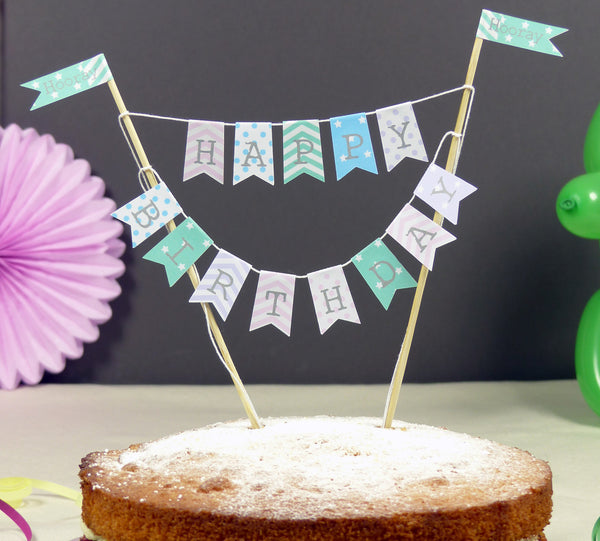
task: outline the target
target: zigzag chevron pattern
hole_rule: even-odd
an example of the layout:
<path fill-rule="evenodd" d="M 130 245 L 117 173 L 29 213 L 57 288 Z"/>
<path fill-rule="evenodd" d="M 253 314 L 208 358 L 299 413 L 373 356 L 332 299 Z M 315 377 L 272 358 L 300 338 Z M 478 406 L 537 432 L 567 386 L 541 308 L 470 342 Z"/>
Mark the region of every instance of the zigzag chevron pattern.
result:
<path fill-rule="evenodd" d="M 190 299 L 189 302 L 205 302 L 212 303 L 224 321 L 225 321 L 251 269 L 251 265 L 224 250 L 220 250 Z"/>
<path fill-rule="evenodd" d="M 292 275 L 266 271 L 261 271 L 259 278 L 251 322 L 250 331 L 272 324 L 288 336 L 291 334 L 291 326 L 295 285 L 295 281 L 296 277 Z"/>
<path fill-rule="evenodd" d="M 196 121 L 189 121 L 188 127 L 184 166 L 183 179 L 185 181 L 203 173 L 205 173 L 218 182 L 224 184 L 224 124 L 220 122 Z"/>
<path fill-rule="evenodd" d="M 439 225 L 407 203 L 387 229 L 386 232 L 413 255 L 418 260 L 430 270 L 432 270 L 435 253 L 435 249 L 452 241 L 456 240 L 456 237 L 445 230 Z"/>
<path fill-rule="evenodd" d="M 288 183 L 303 173 L 325 182 L 319 124 L 319 120 L 306 120 L 302 121 L 283 121 L 283 148 L 284 170 L 284 183 Z"/>

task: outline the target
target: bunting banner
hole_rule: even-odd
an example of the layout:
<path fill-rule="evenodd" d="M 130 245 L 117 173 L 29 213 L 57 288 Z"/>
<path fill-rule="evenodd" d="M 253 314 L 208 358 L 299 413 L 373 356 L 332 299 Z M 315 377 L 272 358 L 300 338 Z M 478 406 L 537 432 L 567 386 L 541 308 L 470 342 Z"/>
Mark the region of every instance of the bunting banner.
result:
<path fill-rule="evenodd" d="M 442 215 L 456 225 L 458 220 L 459 205 L 460 201 L 473 193 L 477 188 L 432 162 L 429 166 L 415 189 L 413 193 Z"/>
<path fill-rule="evenodd" d="M 411 102 L 380 109 L 377 109 L 376 114 L 388 173 L 395 168 L 404 158 L 408 157 L 418 160 L 427 162 L 428 158 Z"/>
<path fill-rule="evenodd" d="M 325 333 L 338 319 L 360 324 L 360 320 L 342 266 L 332 267 L 308 274 L 308 281 L 321 334 Z"/>
<path fill-rule="evenodd" d="M 224 154 L 225 150 L 224 123 L 220 122 L 200 121 L 189 121 L 188 126 L 185 155 L 183 177 L 183 182 L 204 173 L 218 182 L 224 185 Z"/>
<path fill-rule="evenodd" d="M 274 170 L 273 155 L 272 126 L 270 122 L 236 122 L 234 150 L 234 162 L 233 181 L 234 185 L 239 183 L 253 175 L 272 185 L 274 184 Z"/>
<path fill-rule="evenodd" d="M 146 259 L 164 265 L 170 287 L 178 281 L 185 273 L 213 243 L 212 239 L 200 228 L 192 218 L 188 218 L 143 256 Z"/>
<path fill-rule="evenodd" d="M 538 52 L 562 57 L 563 55 L 550 40 L 555 37 L 567 31 L 567 29 L 510 16 L 484 9 L 481 14 L 477 34 L 478 38 Z"/>
<path fill-rule="evenodd" d="M 283 179 L 284 185 L 304 174 L 325 182 L 320 126 L 322 122 L 329 124 L 336 175 L 338 182 L 356 168 L 379 174 L 369 127 L 369 115 L 376 115 L 387 172 L 392 171 L 405 157 L 428 162 L 427 153 L 413 107 L 414 102 L 406 102 L 368 112 L 333 117 L 327 120 L 282 121 Z M 352 262 L 386 311 L 397 290 L 416 287 L 415 280 L 379 237 L 347 262 L 311 273 L 307 277 L 319 328 L 322 335 L 339 319 L 360 324 L 358 313 L 343 268 Z M 189 301 L 211 303 L 225 321 L 253 266 L 215 245 L 210 237 L 189 217 L 145 254 L 143 258 L 163 265 L 171 286 L 213 245 L 217 254 Z M 275 184 L 272 123 L 268 122 L 236 122 L 233 155 L 233 186 L 254 175 L 271 185 Z M 183 181 L 205 174 L 224 185 L 225 130 L 228 123 L 170 118 L 188 123 L 183 169 Z M 568 30 L 482 9 L 477 38 L 553 55 L 563 56 L 550 40 Z M 39 92 L 32 110 L 111 81 L 113 77 L 103 53 L 92 58 L 22 84 L 22 86 Z M 136 247 L 184 211 L 162 181 L 111 214 L 131 227 L 132 247 Z M 408 202 L 384 231 L 427 268 L 432 271 L 436 249 L 455 240 L 455 236 L 413 207 Z M 299 276 L 260 270 L 250 327 L 253 331 L 271 324 L 290 337 L 296 280 Z M 452 223 L 457 224 L 460 201 L 477 190 L 473 185 L 431 163 L 414 191 L 414 195 Z M 421 102 L 457 91 L 464 93 L 470 84 L 417 100 Z M 165 117 L 127 111 L 127 116 Z"/>
<path fill-rule="evenodd" d="M 417 283 L 379 237 L 354 257 L 352 261 L 377 298 L 387 311 L 396 290 L 416 287 Z"/>
<path fill-rule="evenodd" d="M 113 77 L 106 60 L 104 54 L 99 54 L 94 57 L 22 84 L 23 87 L 39 91 L 39 95 L 30 110 L 39 108 L 103 84 L 113 79 Z"/>
<path fill-rule="evenodd" d="M 159 183 L 125 205 L 113 212 L 112 216 L 120 220 L 131 227 L 132 247 L 137 246 L 182 212 L 180 205 L 163 182 Z"/>
<path fill-rule="evenodd" d="M 423 265 L 432 271 L 436 249 L 457 239 L 454 236 L 426 216 L 410 205 L 406 204 L 387 229 L 386 232 L 412 255 Z"/>
<path fill-rule="evenodd" d="M 283 121 L 283 139 L 284 185 L 304 173 L 321 181 L 325 181 L 319 124 L 319 120 L 306 120 L 302 121 Z"/>
<path fill-rule="evenodd" d="M 261 271 L 259 277 L 250 327 L 250 332 L 270 324 L 277 328 L 289 337 L 291 334 L 291 328 L 295 283 L 296 278 L 294 275 L 265 271 Z"/>
<path fill-rule="evenodd" d="M 221 248 L 188 302 L 204 302 L 213 304 L 223 320 L 226 320 L 235 301 L 251 269 L 251 265 L 226 251 Z"/>
<path fill-rule="evenodd" d="M 337 179 L 341 179 L 356 167 L 376 174 L 378 173 L 369 130 L 367 116 L 364 112 L 350 115 L 335 117 L 330 119 L 331 132 Z"/>

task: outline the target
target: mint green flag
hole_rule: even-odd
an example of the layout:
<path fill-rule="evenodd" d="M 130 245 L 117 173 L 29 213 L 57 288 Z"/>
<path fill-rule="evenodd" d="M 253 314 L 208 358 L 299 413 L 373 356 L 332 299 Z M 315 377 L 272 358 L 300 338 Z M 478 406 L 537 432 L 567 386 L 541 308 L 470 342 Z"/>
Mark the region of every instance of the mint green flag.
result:
<path fill-rule="evenodd" d="M 103 53 L 92 58 L 22 84 L 23 87 L 39 91 L 39 95 L 30 109 L 33 110 L 100 85 L 113 79 L 112 75 Z"/>
<path fill-rule="evenodd" d="M 379 237 L 351 259 L 352 261 L 386 311 L 390 305 L 396 290 L 416 287 L 417 283 Z"/>
<path fill-rule="evenodd" d="M 481 16 L 476 37 L 483 39 L 556 56 L 563 56 L 550 40 L 555 37 L 567 31 L 567 29 L 510 16 L 484 9 Z"/>
<path fill-rule="evenodd" d="M 169 286 L 172 286 L 199 258 L 213 243 L 212 239 L 200 228 L 192 218 L 188 218 L 143 256 L 145 259 L 165 265 Z"/>

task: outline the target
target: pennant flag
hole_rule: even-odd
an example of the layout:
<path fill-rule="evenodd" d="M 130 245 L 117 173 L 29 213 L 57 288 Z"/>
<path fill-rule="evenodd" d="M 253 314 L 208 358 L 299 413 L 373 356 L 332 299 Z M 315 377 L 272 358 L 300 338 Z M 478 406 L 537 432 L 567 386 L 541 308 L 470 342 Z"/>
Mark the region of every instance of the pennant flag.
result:
<path fill-rule="evenodd" d="M 213 243 L 212 239 L 200 228 L 192 218 L 187 218 L 159 243 L 144 255 L 144 259 L 156 262 L 165 266 L 169 285 L 172 286 L 199 258 Z"/>
<path fill-rule="evenodd" d="M 113 212 L 112 216 L 122 221 L 131 227 L 132 246 L 136 247 L 171 220 L 182 212 L 180 205 L 173 196 L 165 183 L 161 182 L 125 205 Z"/>
<path fill-rule="evenodd" d="M 308 280 L 321 335 L 325 333 L 333 323 L 340 319 L 360 324 L 359 317 L 348 285 L 341 265 L 308 274 Z"/>
<path fill-rule="evenodd" d="M 398 165 L 403 159 L 407 157 L 423 161 L 428 161 L 426 151 L 411 103 L 404 103 L 375 111 L 377 118 L 388 172 Z"/>
<path fill-rule="evenodd" d="M 22 84 L 23 87 L 39 91 L 39 95 L 30 110 L 33 110 L 105 83 L 113 78 L 104 55 L 100 54 L 92 58 Z"/>
<path fill-rule="evenodd" d="M 251 269 L 251 265 L 226 251 L 221 249 L 188 302 L 205 302 L 212 303 L 224 321 L 226 320 L 233 305 Z"/>
<path fill-rule="evenodd" d="M 415 258 L 430 270 L 432 270 L 435 253 L 435 249 L 457 239 L 454 236 L 423 214 L 408 204 L 407 203 L 387 229 L 386 232 L 402 246 L 410 252 Z"/>
<path fill-rule="evenodd" d="M 387 311 L 396 290 L 416 287 L 417 283 L 402 265 L 381 239 L 377 239 L 356 255 L 352 261 L 371 289 Z"/>
<path fill-rule="evenodd" d="M 263 327 L 269 324 L 273 325 L 289 337 L 291 333 L 291 325 L 294 295 L 296 277 L 292 275 L 272 272 L 268 271 L 261 271 L 259 277 L 252 317 L 250 327 L 250 331 Z"/>
<path fill-rule="evenodd" d="M 237 122 L 235 134 L 233 184 L 235 185 L 253 175 L 272 185 L 274 184 L 274 173 L 272 139 L 272 127 L 270 122 Z"/>
<path fill-rule="evenodd" d="M 350 115 L 331 118 L 330 122 L 337 177 L 338 181 L 355 168 L 359 168 L 377 174 L 377 167 L 374 154 L 366 114 L 364 113 Z"/>
<path fill-rule="evenodd" d="M 283 149 L 284 171 L 284 184 L 289 182 L 303 173 L 325 182 L 319 124 L 319 120 L 306 120 L 302 121 L 283 121 Z"/>
<path fill-rule="evenodd" d="M 477 32 L 477 37 L 483 39 L 556 56 L 563 56 L 550 40 L 568 30 L 563 28 L 526 20 L 483 9 Z"/>
<path fill-rule="evenodd" d="M 415 189 L 414 194 L 431 206 L 435 210 L 456 225 L 458 220 L 459 205 L 460 201 L 474 192 L 477 188 L 465 181 L 433 163 L 432 163 L 425 172 Z"/>
<path fill-rule="evenodd" d="M 188 126 L 183 177 L 183 182 L 203 173 L 205 173 L 218 182 L 224 184 L 224 123 L 220 122 L 198 121 L 189 121 Z"/>

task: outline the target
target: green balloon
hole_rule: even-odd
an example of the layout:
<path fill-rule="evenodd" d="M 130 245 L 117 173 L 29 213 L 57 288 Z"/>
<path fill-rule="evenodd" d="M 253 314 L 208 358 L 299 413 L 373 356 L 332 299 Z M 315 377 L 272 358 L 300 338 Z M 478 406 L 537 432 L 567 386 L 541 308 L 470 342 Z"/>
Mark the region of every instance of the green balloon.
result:
<path fill-rule="evenodd" d="M 592 533 L 592 541 L 600 541 L 600 518 L 598 518 L 593 528 Z"/>
<path fill-rule="evenodd" d="M 581 175 L 573 179 L 566 184 L 559 193 L 556 203 L 556 210 L 559 221 L 570 232 L 580 237 L 592 239 L 600 239 L 600 172 Z"/>
<path fill-rule="evenodd" d="M 584 143 L 583 157 L 584 161 L 584 168 L 587 173 L 592 173 L 600 171 L 600 105 L 594 113 L 590 122 Z"/>
<path fill-rule="evenodd" d="M 581 317 L 576 340 L 575 351 L 575 367 L 576 375 L 580 389 L 584 398 L 593 411 L 600 416 L 600 291 L 597 291 L 588 302 Z"/>

